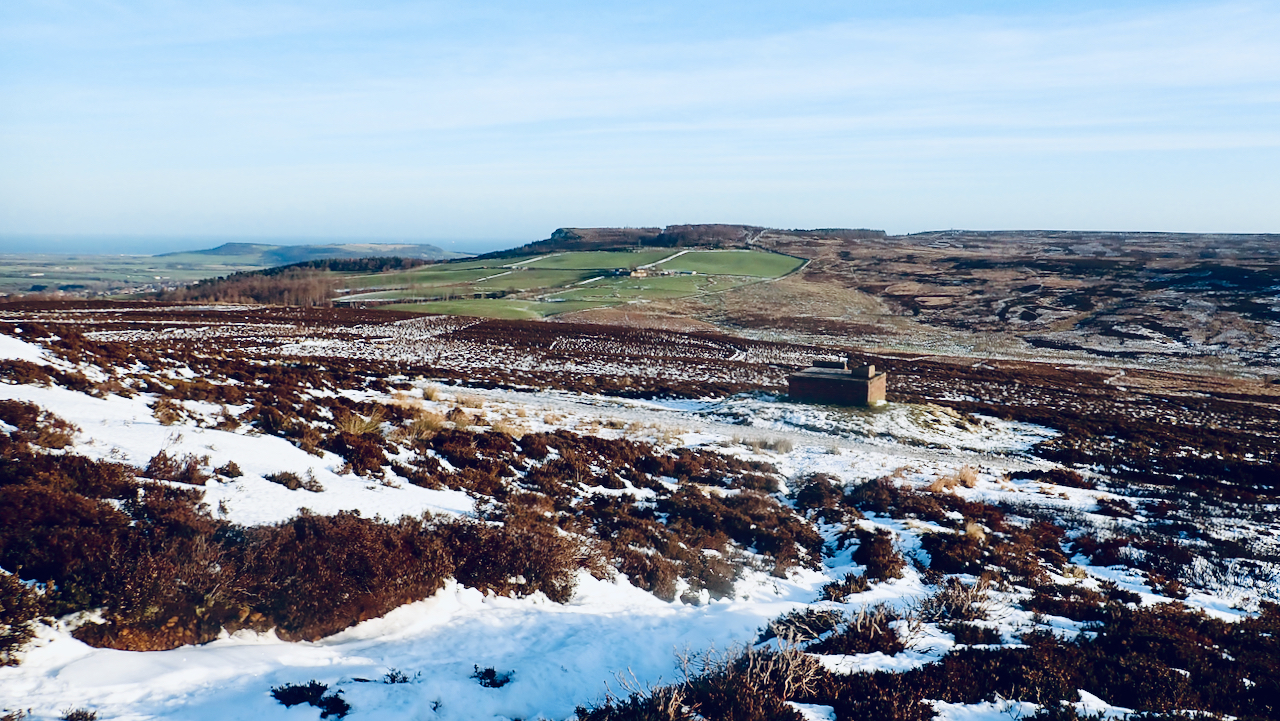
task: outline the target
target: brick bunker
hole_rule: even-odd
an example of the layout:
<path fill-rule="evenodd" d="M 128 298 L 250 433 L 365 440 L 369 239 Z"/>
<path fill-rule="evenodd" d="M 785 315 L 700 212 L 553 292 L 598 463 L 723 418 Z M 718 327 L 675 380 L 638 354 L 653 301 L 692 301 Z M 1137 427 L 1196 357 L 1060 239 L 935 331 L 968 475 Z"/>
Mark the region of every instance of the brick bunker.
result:
<path fill-rule="evenodd" d="M 867 365 L 850 368 L 851 363 L 847 361 L 825 361 L 819 360 L 811 367 L 788 377 L 789 396 L 796 400 L 826 404 L 866 406 L 877 405 L 885 402 L 887 375 L 884 371 L 877 373 L 874 365 Z"/>

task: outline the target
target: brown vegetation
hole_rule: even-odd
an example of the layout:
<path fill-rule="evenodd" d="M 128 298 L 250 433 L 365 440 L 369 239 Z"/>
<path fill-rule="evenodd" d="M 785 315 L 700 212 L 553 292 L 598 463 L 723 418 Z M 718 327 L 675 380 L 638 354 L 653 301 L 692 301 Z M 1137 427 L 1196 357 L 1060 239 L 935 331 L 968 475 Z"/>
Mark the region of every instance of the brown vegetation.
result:
<path fill-rule="evenodd" d="M 590 561 L 576 541 L 550 529 L 505 527 L 473 522 L 407 518 L 391 523 L 344 513 L 333 517 L 303 516 L 279 525 L 245 529 L 212 518 L 203 510 L 194 491 L 136 481 L 129 466 L 91 461 L 72 454 L 52 458 L 5 434 L 0 437 L 0 565 L 22 579 L 46 584 L 47 592 L 38 600 L 41 611 L 56 615 L 101 605 L 107 624 L 83 626 L 76 635 L 92 644 L 135 650 L 157 649 L 210 640 L 223 628 L 275 629 L 285 638 L 315 639 L 435 592 L 448 577 L 498 593 L 523 594 L 540 591 L 559 601 L 568 598 L 574 571 Z M 21 642 L 26 606 L 5 580 L 5 637 Z M 169 460 L 154 464 L 182 471 L 188 463 Z M 525 580 L 514 584 L 513 573 Z"/>

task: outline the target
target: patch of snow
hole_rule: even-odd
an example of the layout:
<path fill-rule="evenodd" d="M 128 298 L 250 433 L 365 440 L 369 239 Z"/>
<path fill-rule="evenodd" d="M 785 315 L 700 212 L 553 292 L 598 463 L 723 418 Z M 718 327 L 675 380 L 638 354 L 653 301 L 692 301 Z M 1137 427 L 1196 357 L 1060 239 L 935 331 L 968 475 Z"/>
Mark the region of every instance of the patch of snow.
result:
<path fill-rule="evenodd" d="M 41 346 L 28 342 L 7 334 L 0 334 L 0 359 L 25 361 L 41 365 L 50 365 L 49 361 L 44 357 L 45 351 Z"/>

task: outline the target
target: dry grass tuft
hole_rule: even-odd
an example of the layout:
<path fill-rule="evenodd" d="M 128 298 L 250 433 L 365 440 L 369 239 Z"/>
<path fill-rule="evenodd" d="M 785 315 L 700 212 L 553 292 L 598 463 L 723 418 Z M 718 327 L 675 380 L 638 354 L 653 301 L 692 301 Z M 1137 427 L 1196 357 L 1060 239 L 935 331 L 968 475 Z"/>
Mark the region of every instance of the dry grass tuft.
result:
<path fill-rule="evenodd" d="M 500 420 L 493 423 L 491 427 L 494 432 L 501 433 L 508 436 L 517 441 L 521 440 L 526 433 L 525 429 L 517 425 L 506 420 Z"/>
<path fill-rule="evenodd" d="M 748 439 L 743 437 L 735 436 L 732 440 L 733 444 L 749 446 L 753 451 L 758 453 L 762 450 L 785 454 L 791 452 L 794 448 L 793 443 L 788 439 Z"/>
<path fill-rule="evenodd" d="M 390 436 L 390 440 L 399 443 L 410 443 L 431 438 L 440 431 L 446 428 L 447 421 L 444 415 L 434 412 L 421 409 L 406 426 L 397 427 Z"/>
<path fill-rule="evenodd" d="M 412 394 L 405 392 L 398 392 L 393 395 L 392 402 L 395 406 L 413 411 L 418 411 L 424 408 L 423 400 Z"/>
<path fill-rule="evenodd" d="M 471 415 L 464 411 L 459 407 L 454 407 L 445 416 L 446 420 L 454 424 L 455 428 L 462 429 L 475 425 L 475 419 Z"/>
<path fill-rule="evenodd" d="M 380 432 L 385 413 L 382 408 L 378 407 L 367 417 L 352 413 L 344 415 L 335 420 L 335 426 L 341 432 L 358 436 Z"/>
<path fill-rule="evenodd" d="M 161 425 L 173 425 L 181 422 L 186 414 L 186 410 L 180 403 L 168 398 L 160 398 L 151 406 L 153 415 Z"/>
<path fill-rule="evenodd" d="M 926 490 L 935 493 L 945 492 L 962 485 L 966 488 L 975 488 L 978 480 L 977 470 L 968 465 L 964 465 L 956 473 L 945 476 L 940 476 L 927 486 Z"/>

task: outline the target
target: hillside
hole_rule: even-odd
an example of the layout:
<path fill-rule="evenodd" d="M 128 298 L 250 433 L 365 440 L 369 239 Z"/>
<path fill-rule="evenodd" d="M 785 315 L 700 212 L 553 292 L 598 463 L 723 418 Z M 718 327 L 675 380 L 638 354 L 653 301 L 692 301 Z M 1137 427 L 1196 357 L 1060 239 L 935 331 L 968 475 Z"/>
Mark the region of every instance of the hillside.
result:
<path fill-rule="evenodd" d="M 627 307 L 625 315 L 614 309 L 589 310 L 563 318 L 578 321 L 635 324 L 699 323 L 760 337 L 820 343 L 846 341 L 886 349 L 1025 359 L 1055 356 L 1086 363 L 1101 360 L 1147 367 L 1204 371 L 1232 368 L 1263 376 L 1280 375 L 1280 308 L 1275 289 L 1280 272 L 1280 235 L 1256 235 L 1042 231 L 949 231 L 901 236 L 859 237 L 767 230 L 751 235 L 750 248 L 807 259 L 805 267 L 779 282 L 746 286 L 717 294 L 656 301 Z"/>
<path fill-rule="evenodd" d="M 884 231 L 859 229 L 777 230 L 754 226 L 729 224 L 703 224 L 699 225 L 674 225 L 663 228 L 560 228 L 553 232 L 550 238 L 510 249 L 480 256 L 498 258 L 559 252 L 651 248 L 674 248 L 697 247 L 720 248 L 750 248 L 766 234 L 775 235 L 781 234 L 799 239 L 853 239 L 886 237 Z"/>
<path fill-rule="evenodd" d="M 432 265 L 393 272 L 344 276 L 337 280 L 339 289 L 335 302 L 342 305 L 496 318 L 535 319 L 599 308 L 624 307 L 660 300 L 721 293 L 731 289 L 775 280 L 796 271 L 805 261 L 791 256 L 745 249 L 647 249 L 636 249 L 552 252 L 540 255 L 493 257 Z"/>
<path fill-rule="evenodd" d="M 226 265 L 233 264 L 240 266 L 270 267 L 330 258 L 352 258 L 392 256 L 427 260 L 439 260 L 466 257 L 466 254 L 450 252 L 429 244 L 383 243 L 366 243 L 283 245 L 248 243 L 227 243 L 211 249 L 160 254 L 153 257 L 172 264 L 210 262 Z"/>
<path fill-rule="evenodd" d="M 96 302 L 15 302 L 0 310 L 0 665 L 0 713 L 16 718 L 202 718 L 647 719 L 983 721 L 1117 717 L 1271 719 L 1280 711 L 1280 529 L 1276 521 L 1277 389 L 1263 382 L 1109 366 L 852 352 L 890 373 L 890 403 L 875 409 L 837 408 L 790 401 L 783 393 L 786 375 L 837 348 L 630 327 L 431 316 L 376 310 Z"/>

